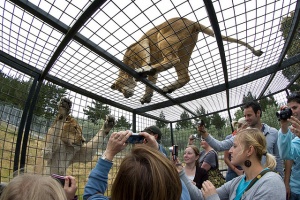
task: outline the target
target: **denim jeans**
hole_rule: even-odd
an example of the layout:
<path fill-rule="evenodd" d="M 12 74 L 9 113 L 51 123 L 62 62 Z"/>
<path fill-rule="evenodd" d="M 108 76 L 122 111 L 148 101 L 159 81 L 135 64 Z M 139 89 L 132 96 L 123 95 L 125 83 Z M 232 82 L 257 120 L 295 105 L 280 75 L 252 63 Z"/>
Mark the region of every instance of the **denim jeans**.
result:
<path fill-rule="evenodd" d="M 226 183 L 227 182 L 238 176 L 234 171 L 228 171 L 225 178 L 226 179 Z"/>

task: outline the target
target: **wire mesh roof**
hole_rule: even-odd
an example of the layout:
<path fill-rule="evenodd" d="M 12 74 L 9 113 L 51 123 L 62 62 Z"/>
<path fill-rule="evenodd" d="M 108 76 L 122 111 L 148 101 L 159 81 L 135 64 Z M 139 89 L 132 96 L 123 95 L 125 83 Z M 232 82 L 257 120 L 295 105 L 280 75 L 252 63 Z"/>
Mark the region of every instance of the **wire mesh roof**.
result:
<path fill-rule="evenodd" d="M 215 1 L 205 0 L 201 1 L 153 0 L 134 1 L 130 0 L 115 1 L 59 0 L 14 0 L 0 2 L 0 33 L 1 37 L 0 48 L 0 60 L 4 65 L 2 71 L 9 71 L 10 66 L 31 76 L 37 75 L 40 81 L 47 80 L 77 92 L 122 109 L 138 114 L 158 118 L 163 109 L 166 120 L 172 122 L 180 119 L 180 114 L 185 110 L 193 117 L 198 107 L 202 106 L 210 113 L 219 111 L 228 110 L 242 103 L 243 97 L 250 91 L 258 97 L 283 91 L 291 84 L 282 74 L 282 70 L 298 62 L 300 57 L 284 60 L 288 48 L 295 34 L 299 20 L 299 5 L 297 0 L 267 1 L 242 1 L 238 0 L 226 1 Z M 205 34 L 200 32 L 191 56 L 188 68 L 190 79 L 187 84 L 171 93 L 165 94 L 161 89 L 178 79 L 174 67 L 159 73 L 157 82 L 154 84 L 122 62 L 127 48 L 132 44 L 136 42 L 150 29 L 174 17 L 186 18 L 204 25 L 214 31 L 214 37 Z M 111 89 L 111 85 L 117 80 L 120 68 L 138 80 L 133 97 L 126 98 L 119 91 Z M 222 41 L 221 35 L 241 40 L 251 45 L 255 49 L 263 51 L 262 56 L 255 56 L 248 48 L 239 44 Z M 282 19 L 294 12 L 293 24 L 289 28 L 289 36 L 286 40 L 282 37 L 281 26 Z M 142 104 L 139 99 L 143 96 L 146 85 L 155 90 L 151 102 Z M 295 72 L 298 78 L 300 72 Z"/>

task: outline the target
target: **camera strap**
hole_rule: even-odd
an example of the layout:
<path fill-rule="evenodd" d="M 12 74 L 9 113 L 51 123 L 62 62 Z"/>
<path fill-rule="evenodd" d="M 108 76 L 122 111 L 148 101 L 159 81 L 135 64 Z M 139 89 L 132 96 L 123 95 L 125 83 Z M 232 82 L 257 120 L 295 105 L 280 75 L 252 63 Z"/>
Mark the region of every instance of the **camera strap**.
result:
<path fill-rule="evenodd" d="M 260 178 L 268 172 L 271 172 L 272 170 L 268 168 L 266 169 L 264 169 L 264 170 L 260 172 L 261 173 L 257 175 L 250 183 L 247 188 L 246 188 L 244 193 L 248 191 Z"/>

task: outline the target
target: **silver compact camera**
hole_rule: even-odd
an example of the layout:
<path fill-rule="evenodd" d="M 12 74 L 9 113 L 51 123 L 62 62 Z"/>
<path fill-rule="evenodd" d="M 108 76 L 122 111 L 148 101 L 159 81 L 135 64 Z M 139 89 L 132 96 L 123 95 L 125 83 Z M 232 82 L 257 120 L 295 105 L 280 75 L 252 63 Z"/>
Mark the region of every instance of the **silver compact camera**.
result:
<path fill-rule="evenodd" d="M 198 134 L 193 134 L 191 137 L 191 139 L 196 140 L 200 140 L 200 136 L 199 138 Z"/>

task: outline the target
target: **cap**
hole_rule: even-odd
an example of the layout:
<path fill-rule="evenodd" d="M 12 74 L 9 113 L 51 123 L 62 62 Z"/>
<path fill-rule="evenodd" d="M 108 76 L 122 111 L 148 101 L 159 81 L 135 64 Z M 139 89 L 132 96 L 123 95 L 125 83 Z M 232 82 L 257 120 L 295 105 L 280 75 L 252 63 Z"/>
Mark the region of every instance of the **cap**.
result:
<path fill-rule="evenodd" d="M 234 128 L 238 128 L 238 125 L 241 124 L 245 124 L 246 122 L 245 117 L 240 118 L 238 121 L 232 121 L 232 125 Z"/>
<path fill-rule="evenodd" d="M 243 124 L 246 123 L 245 117 L 243 117 L 239 119 L 238 122 L 239 124 Z"/>
<path fill-rule="evenodd" d="M 158 142 L 161 138 L 162 134 L 160 130 L 157 126 L 150 126 L 146 128 L 142 131 L 145 132 L 146 132 L 150 134 L 153 133 L 158 135 L 157 141 L 158 139 Z"/>

